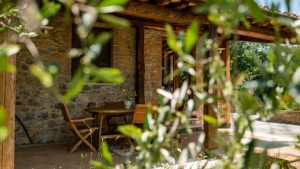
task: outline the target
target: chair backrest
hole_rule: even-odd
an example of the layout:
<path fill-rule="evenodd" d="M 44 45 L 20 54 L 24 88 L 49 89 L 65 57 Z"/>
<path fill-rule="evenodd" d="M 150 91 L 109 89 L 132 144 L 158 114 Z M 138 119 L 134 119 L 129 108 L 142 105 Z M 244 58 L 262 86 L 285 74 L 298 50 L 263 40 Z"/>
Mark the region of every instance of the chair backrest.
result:
<path fill-rule="evenodd" d="M 122 101 L 116 101 L 112 102 L 104 102 L 104 107 L 109 108 L 113 108 L 117 107 L 118 108 L 124 108 L 124 102 Z"/>
<path fill-rule="evenodd" d="M 67 106 L 65 104 L 61 103 L 60 103 L 60 107 L 65 121 L 67 122 L 71 122 L 69 121 L 72 120 L 72 119 L 68 110 Z"/>
<path fill-rule="evenodd" d="M 154 117 L 154 113 L 153 106 L 155 105 L 143 104 L 136 104 L 135 106 L 134 113 L 133 117 L 132 124 L 142 124 L 144 121 L 146 114 L 147 109 L 150 105 L 151 107 L 150 112 L 152 116 L 153 117 Z"/>

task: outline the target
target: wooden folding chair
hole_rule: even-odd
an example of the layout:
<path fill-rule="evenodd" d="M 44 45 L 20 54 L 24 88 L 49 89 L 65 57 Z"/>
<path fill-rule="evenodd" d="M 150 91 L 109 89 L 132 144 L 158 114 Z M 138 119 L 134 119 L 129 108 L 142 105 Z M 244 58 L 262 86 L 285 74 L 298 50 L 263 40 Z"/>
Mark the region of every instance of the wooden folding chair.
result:
<path fill-rule="evenodd" d="M 128 123 L 127 120 L 126 115 L 110 115 L 106 116 L 106 117 L 108 128 L 110 132 L 114 132 L 119 125 L 123 125 Z M 114 102 L 104 102 L 104 107 L 109 108 L 124 108 L 124 102 L 122 101 L 116 101 Z M 124 118 L 124 122 L 122 123 L 111 123 L 110 120 L 114 117 L 122 117 Z"/>
<path fill-rule="evenodd" d="M 135 106 L 132 122 L 131 124 L 135 125 L 139 125 L 139 126 L 144 123 L 145 118 L 146 116 L 146 112 L 148 107 L 151 106 L 151 112 L 150 112 L 153 118 L 155 114 L 155 110 L 154 112 L 153 107 L 155 105 L 140 104 L 136 104 Z M 129 143 L 130 147 L 132 153 L 134 153 L 134 149 L 133 144 L 129 137 L 126 137 L 120 149 L 123 149 L 125 145 L 125 144 Z"/>
<path fill-rule="evenodd" d="M 79 146 L 82 142 L 83 142 L 95 152 L 97 152 L 97 150 L 91 143 L 86 140 L 88 136 L 92 135 L 92 133 L 99 129 L 97 128 L 99 127 L 92 127 L 85 121 L 91 121 L 95 119 L 92 117 L 87 117 L 71 118 L 70 114 L 66 105 L 61 103 L 60 106 L 64 119 L 66 122 L 69 128 L 75 136 L 75 138 L 71 140 L 69 144 L 67 145 L 65 149 L 69 148 L 70 146 L 71 150 L 70 149 L 69 154 L 72 154 Z M 75 124 L 79 124 L 81 123 L 86 125 L 83 127 L 79 127 Z M 72 143 L 77 140 L 78 138 L 79 140 L 72 148 Z"/>

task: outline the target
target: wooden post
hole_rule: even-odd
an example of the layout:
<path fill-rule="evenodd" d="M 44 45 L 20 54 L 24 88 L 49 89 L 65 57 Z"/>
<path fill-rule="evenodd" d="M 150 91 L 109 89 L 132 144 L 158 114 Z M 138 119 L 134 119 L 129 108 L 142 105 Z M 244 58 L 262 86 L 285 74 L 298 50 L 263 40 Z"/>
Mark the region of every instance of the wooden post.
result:
<path fill-rule="evenodd" d="M 210 149 L 214 149 L 218 148 L 218 146 L 213 140 L 218 130 L 218 126 L 217 125 L 215 126 L 205 121 L 204 122 L 204 131 L 205 135 L 204 148 Z M 204 30 L 209 32 L 209 38 L 213 40 L 213 42 L 216 42 L 217 38 L 217 26 L 213 25 L 208 25 L 210 26 L 205 26 Z M 207 115 L 217 119 L 217 115 L 216 114 L 213 110 L 212 106 L 207 104 L 204 104 L 204 115 Z M 205 81 L 208 85 L 209 80 L 208 73 L 208 69 L 206 66 L 204 69 L 204 83 Z M 214 57 L 215 53 L 213 49 L 209 50 L 206 56 L 206 59 L 213 57 Z M 209 87 L 205 87 L 204 89 L 207 93 L 209 91 Z"/>
<path fill-rule="evenodd" d="M 14 167 L 14 149 L 15 127 L 15 110 L 16 92 L 15 88 L 16 84 L 16 74 L 14 73 L 0 72 L 0 105 L 6 110 L 7 116 L 5 123 L 9 131 L 9 135 L 8 136 L 4 141 L 0 142 L 0 168 L 7 169 L 13 169 Z M 10 43 L 12 43 L 10 40 L 13 33 L 11 30 L 7 30 L 3 35 L 1 38 L 1 42 L 6 41 L 10 41 Z M 8 62 L 12 65 L 16 66 L 16 56 L 11 56 Z"/>
<path fill-rule="evenodd" d="M 136 103 L 144 104 L 145 102 L 145 62 L 144 57 L 145 59 L 144 52 L 144 27 L 140 26 L 137 29 L 137 63 L 136 61 L 137 67 L 136 65 L 137 70 L 136 77 L 137 75 L 136 82 L 136 86 L 137 94 Z"/>
<path fill-rule="evenodd" d="M 226 81 L 230 81 L 231 80 L 230 77 L 230 54 L 229 45 L 229 41 L 224 41 L 221 47 L 226 49 L 222 52 L 221 57 L 224 62 L 224 65 L 226 69 Z M 226 113 L 227 114 L 223 115 L 224 121 L 224 125 L 226 126 L 230 126 L 230 118 L 231 108 L 231 104 L 229 103 L 223 102 L 223 104 L 226 104 L 225 109 Z"/>

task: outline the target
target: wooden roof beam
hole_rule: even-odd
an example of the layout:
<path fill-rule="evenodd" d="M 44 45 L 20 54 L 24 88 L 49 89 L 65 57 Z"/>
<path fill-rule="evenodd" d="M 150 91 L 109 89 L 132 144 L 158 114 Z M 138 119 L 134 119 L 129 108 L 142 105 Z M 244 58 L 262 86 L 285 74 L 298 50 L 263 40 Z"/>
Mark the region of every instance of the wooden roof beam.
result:
<path fill-rule="evenodd" d="M 172 2 L 172 0 L 155 0 L 155 2 L 157 5 L 166 6 L 164 5 L 169 5 L 170 2 Z"/>
<path fill-rule="evenodd" d="M 250 37 L 263 40 L 270 41 L 274 41 L 276 37 L 275 38 L 275 33 L 273 29 L 267 29 L 262 27 L 256 26 L 252 26 L 251 29 L 248 29 L 243 26 L 239 26 L 237 30 L 231 30 L 230 33 L 235 34 L 241 35 L 246 37 Z M 283 41 L 285 40 L 283 39 L 289 38 L 291 37 L 291 33 L 282 32 L 281 35 Z"/>
<path fill-rule="evenodd" d="M 189 2 L 177 2 L 179 3 L 174 3 L 173 5 L 174 9 L 184 9 L 189 6 Z"/>
<path fill-rule="evenodd" d="M 195 15 L 191 13 L 186 11 L 178 10 L 161 6 L 153 5 L 148 3 L 144 3 L 136 1 L 130 1 L 125 5 L 125 9 L 120 13 L 122 14 L 130 16 L 136 16 L 141 17 L 147 19 L 156 20 L 156 21 L 172 23 L 188 25 L 194 20 L 198 21 L 201 24 L 209 24 L 208 20 L 205 15 Z"/>

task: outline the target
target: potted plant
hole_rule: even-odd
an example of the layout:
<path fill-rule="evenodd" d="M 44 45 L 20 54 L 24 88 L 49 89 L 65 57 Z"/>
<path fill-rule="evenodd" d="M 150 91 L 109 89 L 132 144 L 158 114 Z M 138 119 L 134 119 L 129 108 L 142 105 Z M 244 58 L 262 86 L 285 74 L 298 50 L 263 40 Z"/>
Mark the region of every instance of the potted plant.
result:
<path fill-rule="evenodd" d="M 125 93 L 124 98 L 124 106 L 125 108 L 129 108 L 132 107 L 134 97 L 136 96 L 136 92 L 134 91 L 129 91 L 131 90 L 127 91 L 126 89 L 122 89 L 122 93 L 123 92 Z"/>

